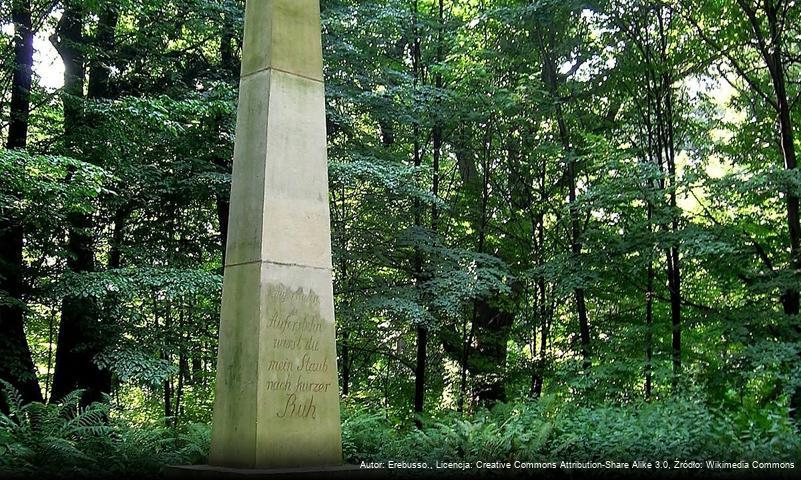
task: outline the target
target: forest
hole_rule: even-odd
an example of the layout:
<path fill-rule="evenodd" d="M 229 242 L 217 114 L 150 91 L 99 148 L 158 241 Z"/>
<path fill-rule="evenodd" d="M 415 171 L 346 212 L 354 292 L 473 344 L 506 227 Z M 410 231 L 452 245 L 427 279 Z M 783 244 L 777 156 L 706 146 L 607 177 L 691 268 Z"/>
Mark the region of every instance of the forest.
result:
<path fill-rule="evenodd" d="M 763 462 L 766 469 L 796 469 L 801 455 L 801 169 L 801 1 L 786 0 L 321 0 L 339 384 L 345 461 L 550 461 L 715 460 Z M 209 447 L 242 42 L 244 0 L 2 0 L 0 9 L 0 296 L 0 475 L 159 474 L 164 464 L 203 463 Z"/>

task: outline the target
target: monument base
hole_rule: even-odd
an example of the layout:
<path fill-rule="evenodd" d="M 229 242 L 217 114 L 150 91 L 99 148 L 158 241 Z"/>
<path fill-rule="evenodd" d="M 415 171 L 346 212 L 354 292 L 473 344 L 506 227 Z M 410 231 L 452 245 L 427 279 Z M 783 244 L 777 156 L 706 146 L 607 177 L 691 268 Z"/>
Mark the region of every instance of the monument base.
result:
<path fill-rule="evenodd" d="M 351 465 L 323 467 L 282 468 L 276 469 L 242 469 L 203 465 L 196 465 L 192 466 L 167 466 L 164 470 L 164 477 L 168 479 L 185 480 L 232 479 L 245 479 L 288 480 L 292 479 L 315 480 L 376 479 L 381 478 L 381 471 L 361 468 L 357 466 Z"/>

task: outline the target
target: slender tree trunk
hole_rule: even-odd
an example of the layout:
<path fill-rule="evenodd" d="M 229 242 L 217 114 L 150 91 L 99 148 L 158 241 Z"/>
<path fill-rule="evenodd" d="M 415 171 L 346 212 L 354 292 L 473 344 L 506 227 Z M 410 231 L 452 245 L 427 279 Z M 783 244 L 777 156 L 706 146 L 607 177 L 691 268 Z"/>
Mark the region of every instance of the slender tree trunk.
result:
<path fill-rule="evenodd" d="M 418 326 L 417 331 L 417 347 L 415 373 L 415 393 L 414 404 L 415 412 L 419 414 L 424 412 L 425 388 L 425 376 L 427 353 L 428 329 L 422 326 Z M 420 420 L 417 419 L 418 426 L 420 426 Z"/>
<path fill-rule="evenodd" d="M 672 338 L 672 362 L 673 368 L 672 389 L 675 394 L 678 389 L 682 371 L 682 312 L 680 247 L 678 238 L 679 228 L 679 211 L 677 201 L 677 175 L 675 159 L 674 100 L 673 79 L 669 70 L 671 66 L 668 50 L 668 37 L 666 29 L 671 19 L 664 7 L 660 6 L 656 11 L 658 34 L 659 56 L 661 75 L 654 72 L 653 77 L 658 86 L 658 98 L 656 99 L 657 131 L 660 148 L 659 156 L 665 161 L 671 223 L 669 227 L 674 238 L 666 252 L 667 260 L 667 271 L 671 310 Z"/>
<path fill-rule="evenodd" d="M 545 279 L 540 278 L 538 281 L 538 288 L 540 297 L 539 301 L 540 329 L 540 338 L 538 366 L 538 372 L 534 392 L 534 398 L 540 398 L 542 395 L 544 383 L 545 370 L 547 359 L 547 351 L 549 331 L 549 310 L 546 305 L 547 296 Z"/>
<path fill-rule="evenodd" d="M 179 317 L 179 323 L 177 336 L 179 340 L 178 376 L 175 397 L 174 415 L 173 428 L 179 427 L 182 410 L 182 402 L 184 394 L 184 381 L 187 377 L 188 369 L 188 363 L 186 351 L 186 345 L 189 340 L 184 334 L 185 327 L 185 311 L 183 298 L 181 298 Z M 189 317 L 191 318 L 191 305 L 190 308 L 190 313 Z"/>
<path fill-rule="evenodd" d="M 575 159 L 568 158 L 567 177 L 569 188 L 569 201 L 571 241 L 571 253 L 576 261 L 580 258 L 582 251 L 580 218 L 577 205 L 576 166 Z M 573 290 L 579 323 L 581 350 L 584 371 L 588 372 L 591 366 L 591 355 L 590 351 L 591 337 L 584 288 L 578 287 Z M 557 107 L 557 112 L 559 116 L 559 122 L 560 133 L 565 151 L 570 158 L 572 150 L 569 141 L 566 127 L 561 112 L 561 107 Z"/>
<path fill-rule="evenodd" d="M 663 183 L 663 190 L 668 190 L 668 207 L 670 211 L 671 220 L 669 225 L 665 226 L 666 231 L 670 231 L 675 237 L 678 232 L 677 202 L 676 195 L 676 174 L 672 136 L 667 133 L 672 127 L 672 116 L 670 115 L 669 102 L 672 95 L 664 84 L 659 88 L 660 96 L 666 96 L 665 106 L 659 98 L 655 111 L 657 130 L 657 138 L 658 152 L 656 156 L 664 167 L 668 177 Z M 681 376 L 682 336 L 681 309 L 680 253 L 677 239 L 673 238 L 669 247 L 665 250 L 666 266 L 671 316 L 671 328 L 672 390 L 676 394 Z"/>
<path fill-rule="evenodd" d="M 537 292 L 539 296 L 538 307 L 538 314 L 540 321 L 540 337 L 539 358 L 537 362 L 537 376 L 533 391 L 533 396 L 540 399 L 543 389 L 545 368 L 547 359 L 546 353 L 548 342 L 548 320 L 547 295 L 545 278 L 541 275 L 537 278 Z M 536 244 L 537 266 L 540 270 L 544 265 L 545 261 L 545 213 L 542 206 L 546 204 L 547 198 L 546 179 L 547 181 L 547 166 L 543 164 L 539 177 L 540 201 L 540 209 L 539 213 L 536 217 Z"/>
<path fill-rule="evenodd" d="M 128 217 L 130 214 L 130 210 L 126 208 L 118 208 L 115 213 L 113 220 L 114 223 L 110 248 L 108 263 L 108 269 L 119 269 L 122 265 L 122 247 L 124 243 L 125 231 L 127 225 Z"/>
<path fill-rule="evenodd" d="M 786 170 L 797 170 L 797 159 L 794 138 L 794 125 L 792 119 L 792 113 L 786 88 L 785 68 L 778 24 L 776 13 L 772 8 L 767 10 L 771 34 L 774 39 L 774 45 L 769 55 L 766 59 L 771 76 L 774 91 L 776 96 L 781 152 Z M 801 272 L 801 218 L 799 214 L 799 197 L 790 191 L 786 196 L 788 233 L 790 252 L 790 267 L 797 272 Z M 785 314 L 790 315 L 799 315 L 799 292 L 798 288 L 789 287 L 782 296 L 782 302 Z"/>
<path fill-rule="evenodd" d="M 9 382 L 20 392 L 25 402 L 42 401 L 42 396 L 34 365 L 24 329 L 24 305 L 23 301 L 24 281 L 24 263 L 23 259 L 24 237 L 23 225 L 17 213 L 0 205 L 0 291 L 4 291 L 10 301 L 0 301 L 0 378 Z M 9 132 L 6 145 L 8 149 L 24 149 L 27 145 L 31 90 L 32 86 L 33 40 L 30 0 L 13 0 L 12 7 L 15 34 L 14 43 L 14 69 L 12 79 Z M 0 401 L 0 411 L 5 407 Z"/>
<path fill-rule="evenodd" d="M 238 73 L 239 67 L 234 52 L 233 42 L 234 40 L 234 29 L 233 20 L 227 13 L 225 21 L 219 49 L 222 69 L 231 83 L 235 83 L 238 78 Z M 230 200 L 230 190 L 215 193 L 215 203 L 220 232 L 220 240 L 222 260 L 222 265 L 225 265 L 229 218 Z M 214 163 L 221 171 L 230 174 L 232 166 L 232 159 L 228 158 L 215 158 Z M 223 125 L 224 119 L 221 117 L 217 119 L 218 123 L 217 129 L 224 129 Z"/>
<path fill-rule="evenodd" d="M 677 247 L 673 246 L 667 250 L 668 285 L 670 293 L 672 336 L 671 346 L 672 356 L 672 389 L 675 394 L 679 387 L 682 369 L 682 333 L 681 310 L 681 292 L 679 255 Z"/>
<path fill-rule="evenodd" d="M 652 250 L 649 249 L 647 261 L 646 300 L 646 329 L 645 348 L 646 352 L 645 377 L 645 398 L 647 402 L 651 400 L 653 388 L 653 336 L 655 284 L 655 276 L 654 261 L 652 257 Z M 654 213 L 654 207 L 651 199 L 646 198 L 647 214 L 648 232 L 653 235 L 653 228 L 652 224 Z M 652 152 L 651 148 L 653 144 L 653 132 L 650 121 L 650 113 L 646 113 L 646 122 L 648 129 L 648 146 L 649 144 L 648 156 L 649 160 L 653 162 Z M 651 189 L 655 189 L 654 182 L 648 182 L 647 186 Z"/>
<path fill-rule="evenodd" d="M 645 185 L 645 194 L 647 229 L 649 236 L 649 247 L 646 271 L 646 327 L 645 350 L 646 357 L 645 370 L 645 400 L 650 401 L 653 391 L 653 333 L 654 315 L 655 275 L 653 251 L 650 247 L 651 237 L 654 232 L 653 222 L 654 216 L 654 202 L 652 197 L 659 188 L 660 182 L 656 180 L 648 180 Z M 646 166 L 655 165 L 661 166 L 658 162 L 659 155 L 655 151 L 655 131 L 652 119 L 655 101 L 652 87 L 650 70 L 647 70 L 645 76 L 646 108 L 642 115 L 643 124 L 645 128 L 647 144 L 644 161 Z M 640 50 L 649 51 L 647 45 L 643 45 Z M 646 68 L 650 69 L 650 62 Z"/>
<path fill-rule="evenodd" d="M 582 242 L 581 221 L 577 201 L 577 179 L 576 162 L 568 128 L 564 116 L 561 99 L 559 98 L 557 74 L 555 61 L 549 48 L 543 45 L 544 66 L 543 70 L 554 105 L 555 115 L 558 127 L 560 142 L 566 157 L 566 166 L 565 175 L 568 185 L 568 196 L 570 220 L 570 248 L 574 261 L 579 261 L 582 251 Z M 577 287 L 573 291 L 579 325 L 580 341 L 584 373 L 588 372 L 591 366 L 591 335 L 586 303 L 585 288 Z"/>
<path fill-rule="evenodd" d="M 179 365 L 177 385 L 176 389 L 173 427 L 176 428 L 179 426 L 182 412 L 182 403 L 184 392 L 184 382 L 188 369 L 188 365 L 185 351 L 181 350 L 179 354 Z"/>
<path fill-rule="evenodd" d="M 416 328 L 417 344 L 415 371 L 414 409 L 417 414 L 424 412 L 425 388 L 425 379 L 427 356 L 428 328 L 419 322 Z M 419 85 L 421 74 L 421 46 L 417 23 L 418 19 L 418 1 L 414 0 L 413 10 L 413 24 L 414 39 L 412 45 L 412 63 L 415 87 Z M 415 247 L 413 258 L 413 275 L 418 286 L 423 280 L 423 256 L 419 247 Z M 413 127 L 414 143 L 413 161 L 416 168 L 420 167 L 422 163 L 420 139 L 420 126 L 416 121 Z M 414 211 L 414 225 L 418 228 L 422 227 L 422 206 L 419 199 L 415 199 L 413 207 Z M 416 423 L 419 429 L 422 425 L 421 420 L 417 418 Z"/>
<path fill-rule="evenodd" d="M 647 216 L 649 233 L 655 233 L 651 224 L 657 208 L 668 213 L 670 221 L 660 225 L 662 232 L 671 236 L 670 243 L 665 249 L 665 267 L 670 304 L 671 326 L 672 392 L 678 391 L 682 368 L 682 324 L 681 261 L 679 233 L 681 213 L 677 203 L 677 193 L 678 185 L 675 158 L 675 128 L 673 63 L 669 53 L 669 37 L 667 31 L 672 20 L 670 11 L 660 5 L 644 14 L 632 27 L 632 38 L 643 57 L 641 84 L 645 92 L 646 105 L 642 117 L 647 143 L 646 151 L 647 163 L 657 167 L 661 178 L 645 185 L 646 189 Z M 655 282 L 654 262 L 650 251 L 646 271 L 647 276 L 646 299 L 646 341 L 645 398 L 651 398 L 653 386 L 653 337 Z M 659 194 L 659 202 L 649 197 L 652 191 Z"/>
<path fill-rule="evenodd" d="M 460 414 L 464 412 L 467 394 L 468 364 L 470 359 L 471 347 L 473 340 L 478 308 L 477 302 L 473 302 L 472 307 L 472 316 L 471 316 L 468 330 L 468 322 L 466 317 L 462 324 L 462 329 L 463 333 L 462 338 L 460 365 L 460 387 L 457 405 L 457 410 Z"/>
<path fill-rule="evenodd" d="M 422 324 L 418 324 L 416 328 L 416 342 L 417 346 L 416 353 L 414 407 L 416 413 L 421 413 L 424 411 L 425 389 L 425 379 L 427 356 L 428 328 Z M 423 262 L 422 253 L 419 248 L 415 248 L 413 264 L 415 280 L 419 285 L 423 280 Z M 422 216 L 420 211 L 421 207 L 419 200 L 415 200 L 415 225 L 419 227 L 422 226 Z M 415 139 L 415 165 L 419 167 L 421 162 L 419 144 Z M 421 426 L 419 418 L 416 423 Z M 414 126 L 417 134 L 418 127 Z"/>
<path fill-rule="evenodd" d="M 765 7 L 771 39 L 771 48 L 765 51 L 765 61 L 769 70 L 776 99 L 776 108 L 778 117 L 781 152 L 786 170 L 791 171 L 798 169 L 795 145 L 795 134 L 791 107 L 788 97 L 786 82 L 786 67 L 784 63 L 784 57 L 782 33 L 776 7 L 765 1 Z M 801 272 L 801 216 L 799 212 L 799 196 L 789 191 L 786 195 L 787 222 L 790 252 L 790 267 L 797 277 Z M 799 315 L 801 296 L 797 287 L 790 286 L 782 294 L 781 301 L 785 315 L 794 316 Z M 791 416 L 798 421 L 801 429 L 801 385 L 792 394 L 790 400 Z M 801 328 L 796 327 L 796 332 L 801 333 Z"/>
<path fill-rule="evenodd" d="M 435 76 L 435 90 L 437 97 L 434 103 L 433 126 L 432 133 L 433 149 L 432 193 L 435 200 L 439 200 L 440 168 L 443 141 L 443 130 L 441 112 L 441 102 L 440 97 L 443 86 L 443 78 L 441 72 L 438 70 Z M 436 59 L 437 63 L 443 62 L 443 58 L 444 0 L 439 0 L 438 9 L 437 58 Z M 439 225 L 439 210 L 436 202 L 432 204 L 431 218 L 432 231 L 437 232 Z"/>
<path fill-rule="evenodd" d="M 342 396 L 346 398 L 349 394 L 350 382 L 350 348 L 348 344 L 349 340 L 347 334 L 343 334 L 342 357 Z"/>
<path fill-rule="evenodd" d="M 223 269 L 226 261 L 226 253 L 228 234 L 229 213 L 230 207 L 230 190 L 227 195 L 222 193 L 217 193 L 215 196 L 215 204 L 220 231 L 220 240 L 222 261 Z"/>
<path fill-rule="evenodd" d="M 417 329 L 417 345 L 415 379 L 415 412 L 419 414 L 424 411 L 425 389 L 425 378 L 427 358 L 428 328 L 420 324 Z M 443 134 L 439 108 L 441 102 L 437 98 L 435 102 L 432 134 L 433 140 L 433 164 L 432 193 L 435 199 L 439 198 L 440 164 L 443 141 Z M 444 8 L 443 0 L 439 0 L 438 9 L 437 62 L 442 62 L 443 48 Z M 437 232 L 439 216 L 438 205 L 434 202 L 431 208 L 431 227 L 433 232 Z M 420 45 L 419 38 L 416 34 L 414 46 L 415 50 L 415 78 L 419 78 Z M 415 165 L 419 166 L 421 162 L 418 141 L 419 130 L 416 126 L 415 135 Z M 443 86 L 443 81 L 441 73 L 436 73 L 435 78 L 435 87 L 438 96 Z M 418 212 L 415 219 L 418 226 L 423 223 Z M 416 210 L 420 210 L 419 200 L 416 200 Z M 417 426 L 421 426 L 419 419 Z M 421 264 L 419 270 L 423 269 Z"/>
<path fill-rule="evenodd" d="M 652 381 L 653 369 L 653 303 L 655 294 L 654 289 L 655 274 L 653 264 L 653 260 L 649 257 L 647 269 L 646 304 L 646 324 L 645 347 L 646 358 L 645 369 L 645 396 L 646 400 L 650 400 L 652 396 L 653 380 Z M 649 226 L 652 218 L 652 208 L 649 204 L 648 209 Z"/>
<path fill-rule="evenodd" d="M 799 223 L 799 198 L 792 194 L 787 194 L 787 219 L 790 241 L 791 267 L 797 276 L 801 271 L 801 223 Z M 793 135 L 793 125 L 790 116 L 790 110 L 786 100 L 780 103 L 780 120 L 782 135 L 782 148 L 786 169 L 791 170 L 797 169 L 796 156 Z M 782 302 L 785 314 L 789 316 L 799 316 L 799 289 L 790 287 L 783 293 Z M 790 403 L 792 417 L 797 420 L 801 420 L 801 385 L 794 390 Z M 801 330 L 796 326 L 796 331 Z"/>
<path fill-rule="evenodd" d="M 168 339 L 171 326 L 170 315 L 170 304 L 167 300 L 164 313 L 164 327 L 161 333 L 161 338 L 162 346 L 160 349 L 159 356 L 162 361 L 169 362 L 171 361 L 169 353 L 168 353 L 165 345 L 169 343 Z M 162 381 L 162 387 L 164 414 L 166 425 L 170 426 L 170 418 L 173 414 L 172 403 L 172 378 L 169 376 Z M 154 290 L 153 297 L 153 304 L 154 324 L 157 331 L 161 329 L 158 315 L 157 302 L 158 304 L 156 292 Z"/>
<path fill-rule="evenodd" d="M 791 261 L 792 268 L 797 272 L 801 271 L 801 223 L 799 213 L 799 197 L 793 194 L 788 194 L 786 202 L 787 206 L 787 222 L 788 226 Z M 785 99 L 780 105 L 780 119 L 782 150 L 786 170 L 796 170 L 797 166 L 794 138 L 793 126 L 790 109 Z M 799 289 L 790 287 L 785 292 L 782 299 L 784 311 L 787 315 L 799 315 Z"/>
<path fill-rule="evenodd" d="M 168 378 L 163 381 L 164 412 L 166 422 L 168 427 L 170 425 L 173 414 L 172 403 L 172 379 L 168 377 Z M 162 360 L 170 361 L 170 360 L 168 355 L 162 354 Z"/>
<path fill-rule="evenodd" d="M 530 335 L 528 342 L 531 356 L 531 367 L 530 378 L 529 397 L 536 398 L 535 392 L 537 388 L 539 373 L 537 362 L 538 353 L 537 348 L 537 338 L 538 334 L 537 327 L 532 318 L 532 311 L 537 312 L 540 310 L 538 292 L 535 284 L 532 294 L 529 291 L 529 284 L 526 282 L 523 295 L 525 306 L 523 314 L 525 319 L 525 323 Z M 530 306 L 533 301 L 533 308 Z"/>
<path fill-rule="evenodd" d="M 346 224 L 347 212 L 346 189 L 343 183 L 341 193 L 342 197 L 340 213 L 341 217 L 340 224 L 340 247 L 341 255 L 340 261 L 341 283 L 346 289 L 349 283 L 347 255 L 346 255 L 348 244 Z M 350 332 L 348 328 L 340 322 L 342 326 L 341 330 L 342 338 L 342 363 L 341 367 L 342 375 L 342 395 L 347 397 L 350 392 L 351 359 L 350 344 Z M 345 292 L 345 310 L 350 312 L 350 306 L 349 297 L 350 293 Z"/>

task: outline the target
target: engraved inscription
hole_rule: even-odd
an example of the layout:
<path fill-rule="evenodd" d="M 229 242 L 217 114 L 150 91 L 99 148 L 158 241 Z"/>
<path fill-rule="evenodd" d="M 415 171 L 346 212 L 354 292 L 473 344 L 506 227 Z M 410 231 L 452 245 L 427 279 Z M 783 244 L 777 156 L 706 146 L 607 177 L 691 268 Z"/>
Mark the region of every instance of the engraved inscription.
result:
<path fill-rule="evenodd" d="M 309 397 L 306 401 L 299 405 L 297 395 L 293 393 L 288 396 L 283 412 L 277 414 L 278 418 L 292 417 L 311 418 L 316 420 L 316 406 L 314 403 L 314 396 Z"/>
<path fill-rule="evenodd" d="M 330 370 L 336 367 L 330 364 L 328 355 L 321 351 L 321 338 L 325 329 L 325 322 L 320 313 L 320 298 L 312 291 L 292 290 L 282 284 L 270 284 L 267 288 L 267 317 L 266 326 L 272 336 L 271 353 L 270 358 L 265 366 L 268 373 L 266 383 L 267 391 L 282 392 L 282 400 L 276 404 L 275 416 L 282 419 L 290 418 L 317 419 L 317 410 L 320 399 L 314 394 L 321 394 L 333 391 L 335 387 L 330 380 Z"/>

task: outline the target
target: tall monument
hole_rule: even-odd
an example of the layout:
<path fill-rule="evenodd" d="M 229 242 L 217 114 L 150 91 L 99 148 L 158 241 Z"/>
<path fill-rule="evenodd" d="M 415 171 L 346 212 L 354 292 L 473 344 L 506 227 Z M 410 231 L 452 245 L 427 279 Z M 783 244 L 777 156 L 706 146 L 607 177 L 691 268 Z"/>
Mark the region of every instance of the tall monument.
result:
<path fill-rule="evenodd" d="M 342 461 L 332 284 L 325 113 L 319 0 L 247 0 L 240 90 L 221 319 L 219 352 L 210 462 L 214 466 L 242 468 L 314 467 L 339 465 Z"/>

